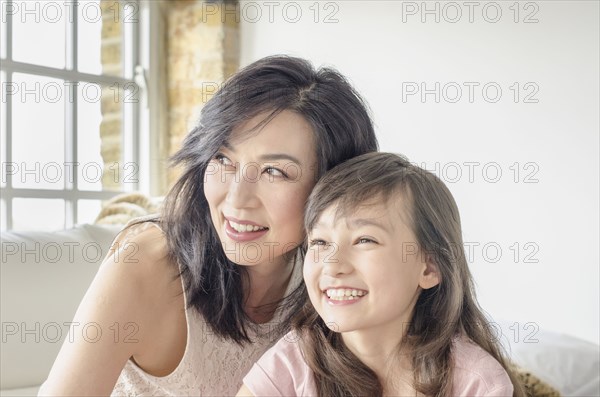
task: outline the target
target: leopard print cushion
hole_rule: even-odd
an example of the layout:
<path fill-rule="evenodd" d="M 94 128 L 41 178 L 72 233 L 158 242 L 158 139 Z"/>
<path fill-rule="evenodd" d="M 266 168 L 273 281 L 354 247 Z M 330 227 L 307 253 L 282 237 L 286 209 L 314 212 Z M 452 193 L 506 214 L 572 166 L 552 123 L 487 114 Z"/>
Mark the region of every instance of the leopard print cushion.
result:
<path fill-rule="evenodd" d="M 94 223 L 99 224 L 110 225 L 119 224 L 123 225 L 128 223 L 132 219 L 147 215 L 156 213 L 159 209 L 161 202 L 161 198 L 151 198 L 137 192 L 125 193 L 114 197 L 105 203 L 100 213 L 97 217 Z"/>
<path fill-rule="evenodd" d="M 523 384 L 528 397 L 561 397 L 561 394 L 557 390 L 528 371 L 515 365 L 511 365 L 511 368 L 517 376 L 517 377 L 521 382 Z"/>

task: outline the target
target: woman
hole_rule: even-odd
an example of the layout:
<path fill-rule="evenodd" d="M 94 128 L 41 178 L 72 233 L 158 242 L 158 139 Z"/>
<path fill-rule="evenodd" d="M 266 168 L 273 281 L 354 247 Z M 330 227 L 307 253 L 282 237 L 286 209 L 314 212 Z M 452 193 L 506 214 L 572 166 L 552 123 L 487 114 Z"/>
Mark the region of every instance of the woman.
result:
<path fill-rule="evenodd" d="M 94 329 L 103 332 L 101 337 L 74 332 L 69 334 L 40 393 L 44 395 L 235 395 L 252 363 L 286 331 L 291 315 L 302 307 L 306 299 L 300 287 L 304 235 L 302 221 L 305 201 L 317 180 L 324 172 L 347 159 L 378 149 L 371 120 L 360 97 L 338 72 L 325 68 L 317 71 L 305 60 L 280 56 L 261 59 L 233 76 L 203 108 L 199 124 L 186 138 L 181 149 L 174 157 L 174 164 L 183 166 L 182 175 L 167 197 L 163 211 L 159 218 L 139 221 L 125 229 L 115 240 L 113 252 L 105 260 L 76 313 L 74 323 L 96 323 Z"/>

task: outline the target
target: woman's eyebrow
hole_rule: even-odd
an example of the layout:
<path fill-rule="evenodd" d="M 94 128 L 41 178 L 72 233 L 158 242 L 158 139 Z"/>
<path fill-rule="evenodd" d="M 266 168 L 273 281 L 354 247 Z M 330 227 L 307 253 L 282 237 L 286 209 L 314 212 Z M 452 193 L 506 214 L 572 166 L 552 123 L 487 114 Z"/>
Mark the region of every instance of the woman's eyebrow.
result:
<path fill-rule="evenodd" d="M 265 154 L 260 156 L 259 158 L 263 161 L 272 161 L 285 159 L 295 163 L 301 166 L 302 164 L 300 160 L 293 156 L 288 154 L 282 153 L 274 153 L 270 154 Z"/>
<path fill-rule="evenodd" d="M 302 162 L 297 158 L 291 155 L 284 153 L 273 153 L 271 154 L 263 154 L 258 158 L 262 161 L 272 161 L 285 159 L 290 161 L 296 163 L 301 166 Z M 235 154 L 236 152 L 235 148 L 228 142 L 224 142 L 221 146 Z"/>

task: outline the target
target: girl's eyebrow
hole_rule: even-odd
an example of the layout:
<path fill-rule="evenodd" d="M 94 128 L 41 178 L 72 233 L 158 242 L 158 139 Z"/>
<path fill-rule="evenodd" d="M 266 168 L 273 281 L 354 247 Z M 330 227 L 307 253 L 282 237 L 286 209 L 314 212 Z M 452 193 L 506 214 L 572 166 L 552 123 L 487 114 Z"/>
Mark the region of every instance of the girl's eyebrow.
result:
<path fill-rule="evenodd" d="M 390 232 L 389 228 L 385 225 L 374 220 L 375 219 L 363 218 L 352 218 L 348 220 L 346 220 L 346 224 L 352 229 L 358 228 L 362 226 L 373 226 L 381 229 L 389 233 L 391 233 Z"/>
<path fill-rule="evenodd" d="M 351 218 L 346 220 L 346 224 L 349 229 L 354 229 L 358 228 L 362 226 L 373 226 L 381 229 L 386 232 L 391 233 L 390 229 L 387 225 L 380 223 L 373 219 L 367 218 Z M 325 224 L 322 222 L 317 222 L 311 227 L 311 232 L 316 229 L 323 228 L 327 228 L 332 226 Z"/>

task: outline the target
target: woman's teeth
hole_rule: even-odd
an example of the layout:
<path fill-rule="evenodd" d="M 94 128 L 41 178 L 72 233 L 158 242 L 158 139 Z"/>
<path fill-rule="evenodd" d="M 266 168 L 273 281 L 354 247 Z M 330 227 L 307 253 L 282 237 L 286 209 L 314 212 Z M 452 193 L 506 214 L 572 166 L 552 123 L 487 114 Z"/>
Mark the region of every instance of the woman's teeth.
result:
<path fill-rule="evenodd" d="M 332 300 L 349 300 L 358 299 L 366 294 L 366 292 L 360 290 L 352 289 L 326 289 L 326 295 Z"/>
<path fill-rule="evenodd" d="M 267 229 L 266 227 L 262 227 L 253 225 L 245 224 L 239 224 L 232 221 L 228 221 L 230 226 L 235 230 L 238 232 L 253 232 Z"/>

